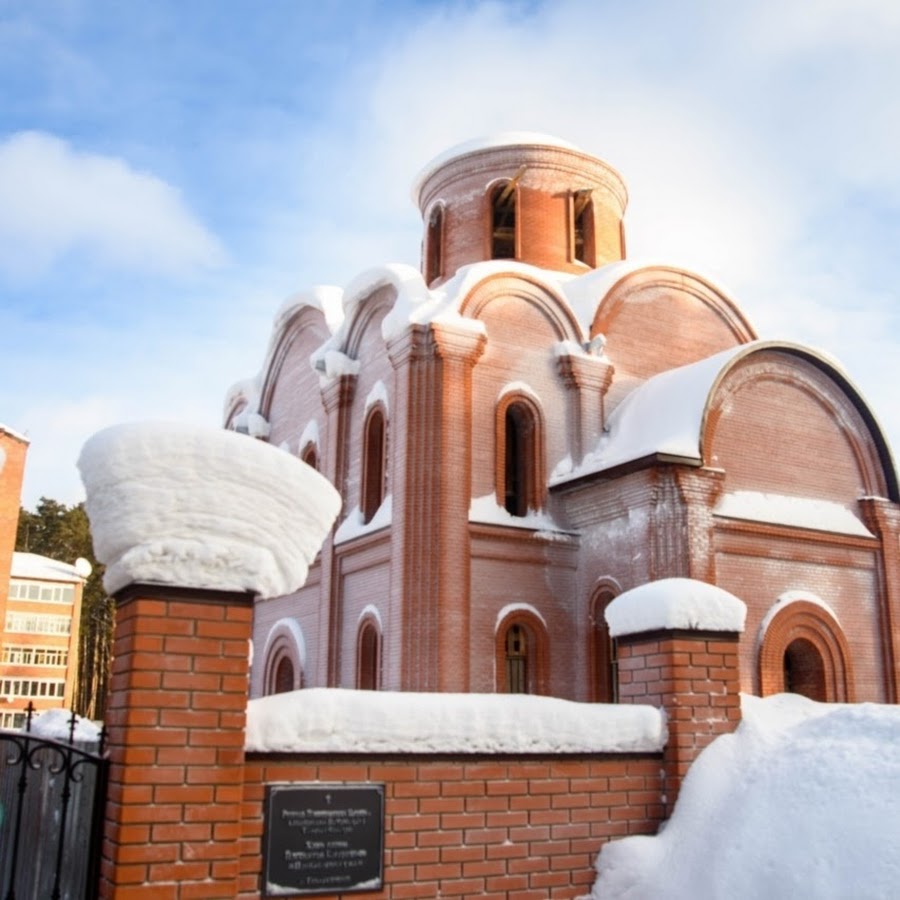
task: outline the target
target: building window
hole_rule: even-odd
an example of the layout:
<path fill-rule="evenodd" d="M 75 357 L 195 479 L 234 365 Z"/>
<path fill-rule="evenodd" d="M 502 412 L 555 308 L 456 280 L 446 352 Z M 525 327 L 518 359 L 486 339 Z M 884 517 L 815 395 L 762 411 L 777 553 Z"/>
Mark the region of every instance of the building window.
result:
<path fill-rule="evenodd" d="M 539 510 L 543 504 L 544 490 L 542 436 L 541 419 L 536 406 L 529 398 L 514 396 L 498 406 L 497 427 L 497 487 L 498 501 L 511 516 L 525 517 L 530 510 Z"/>
<path fill-rule="evenodd" d="M 824 662 L 821 654 L 811 641 L 799 637 L 790 643 L 784 653 L 783 664 L 784 688 L 785 692 L 799 694 L 813 700 L 821 702 L 827 701 L 827 697 Z"/>
<path fill-rule="evenodd" d="M 425 251 L 425 282 L 429 285 L 443 275 L 444 210 L 443 204 L 438 203 L 431 210 L 428 220 Z"/>
<path fill-rule="evenodd" d="M 301 460 L 312 468 L 318 471 L 319 467 L 319 463 L 317 449 L 315 443 L 310 442 L 305 445 L 300 455 Z"/>
<path fill-rule="evenodd" d="M 272 693 L 280 693 L 289 692 L 294 690 L 294 667 L 289 657 L 283 655 L 276 664 L 274 671 L 274 681 Z"/>
<path fill-rule="evenodd" d="M 490 195 L 491 225 L 491 259 L 516 259 L 516 221 L 517 217 L 516 202 L 516 185 L 515 180 L 501 183 L 494 187 Z"/>
<path fill-rule="evenodd" d="M 377 690 L 380 685 L 380 651 L 381 637 L 377 626 L 373 620 L 366 620 L 359 630 L 357 646 L 357 688 L 363 690 Z"/>
<path fill-rule="evenodd" d="M 70 585 L 65 585 L 11 580 L 9 588 L 8 599 L 27 600 L 39 602 L 49 602 L 71 604 L 74 600 L 74 587 Z"/>
<path fill-rule="evenodd" d="M 614 639 L 610 635 L 605 615 L 606 608 L 615 596 L 608 588 L 602 588 L 596 595 L 592 604 L 591 639 L 591 693 L 595 702 L 608 703 L 618 702 L 618 680 L 616 646 Z"/>
<path fill-rule="evenodd" d="M 496 635 L 496 663 L 497 691 L 501 693 L 547 694 L 548 658 L 547 637 L 543 622 L 537 613 L 526 610 L 517 610 L 500 623 Z"/>
<path fill-rule="evenodd" d="M 7 645 L 3 648 L 3 664 L 64 667 L 68 664 L 68 650 L 61 648 L 39 647 Z"/>
<path fill-rule="evenodd" d="M 70 635 L 71 630 L 71 618 L 64 616 L 20 613 L 11 611 L 7 612 L 5 630 L 11 632 Z"/>
<path fill-rule="evenodd" d="M 372 519 L 384 500 L 385 494 L 385 474 L 386 436 L 385 417 L 382 407 L 376 405 L 370 412 L 366 421 L 364 431 L 362 489 L 362 497 L 361 508 L 363 520 L 366 524 Z"/>
<path fill-rule="evenodd" d="M 573 253 L 574 259 L 592 267 L 596 265 L 595 256 L 594 211 L 591 190 L 578 190 L 572 196 L 572 215 Z"/>

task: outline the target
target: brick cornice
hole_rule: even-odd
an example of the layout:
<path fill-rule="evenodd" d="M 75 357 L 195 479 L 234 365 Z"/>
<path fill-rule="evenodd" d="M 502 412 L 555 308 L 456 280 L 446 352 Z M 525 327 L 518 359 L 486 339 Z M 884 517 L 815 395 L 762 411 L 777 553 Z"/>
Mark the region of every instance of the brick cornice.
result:
<path fill-rule="evenodd" d="M 387 342 L 388 354 L 392 364 L 395 369 L 408 362 L 434 358 L 434 348 L 431 338 L 431 326 L 419 323 L 415 323 L 406 328 Z"/>
<path fill-rule="evenodd" d="M 486 336 L 483 332 L 442 323 L 432 323 L 431 329 L 436 355 L 443 360 L 456 360 L 469 363 L 474 366 L 483 352 L 487 341 Z"/>
<path fill-rule="evenodd" d="M 604 396 L 611 385 L 615 370 L 614 366 L 606 359 L 580 354 L 563 354 L 557 357 L 559 373 L 568 387 L 595 390 L 600 396 Z"/>
<path fill-rule="evenodd" d="M 330 412 L 337 408 L 349 406 L 355 391 L 357 380 L 357 376 L 353 374 L 344 374 L 328 382 L 321 389 L 323 404 L 326 410 Z"/>
<path fill-rule="evenodd" d="M 900 505 L 884 498 L 866 497 L 859 500 L 860 508 L 865 525 L 875 534 L 883 537 L 887 535 L 900 535 Z"/>
<path fill-rule="evenodd" d="M 132 583 L 122 588 L 113 595 L 117 608 L 121 607 L 133 601 L 141 599 L 236 606 L 252 606 L 257 596 L 249 591 L 230 591 L 152 583 Z"/>

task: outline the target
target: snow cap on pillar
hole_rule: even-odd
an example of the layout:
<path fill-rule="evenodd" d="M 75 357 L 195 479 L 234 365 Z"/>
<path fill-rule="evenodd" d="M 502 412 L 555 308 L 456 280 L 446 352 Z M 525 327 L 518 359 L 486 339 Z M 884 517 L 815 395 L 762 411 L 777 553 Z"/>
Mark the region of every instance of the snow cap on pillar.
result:
<path fill-rule="evenodd" d="M 659 630 L 689 630 L 738 633 L 743 632 L 747 606 L 738 598 L 717 586 L 686 578 L 667 578 L 641 585 L 620 595 L 607 606 L 605 616 L 612 638 Z"/>
<path fill-rule="evenodd" d="M 265 598 L 291 593 L 304 583 L 308 570 L 340 508 L 340 495 L 322 475 L 289 453 L 242 434 L 209 427 L 171 423 L 129 423 L 108 428 L 92 436 L 84 446 L 77 464 L 87 493 L 86 506 L 97 558 L 107 566 L 103 585 L 111 595 L 131 583 L 159 584 L 211 590 L 249 592 Z"/>

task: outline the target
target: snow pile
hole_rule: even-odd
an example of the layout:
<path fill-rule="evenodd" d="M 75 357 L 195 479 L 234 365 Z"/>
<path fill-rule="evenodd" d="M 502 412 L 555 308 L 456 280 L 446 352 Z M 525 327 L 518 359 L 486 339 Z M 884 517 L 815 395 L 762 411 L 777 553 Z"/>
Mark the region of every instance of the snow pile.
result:
<path fill-rule="evenodd" d="M 248 706 L 245 749 L 249 752 L 500 753 L 653 752 L 662 750 L 667 736 L 663 713 L 651 706 L 584 704 L 554 698 L 526 695 L 415 693 L 314 688 L 253 699 Z"/>
<path fill-rule="evenodd" d="M 63 708 L 47 709 L 32 719 L 29 733 L 36 736 L 69 743 L 73 713 Z M 75 715 L 75 727 L 72 736 L 73 741 L 98 743 L 100 739 L 101 728 L 91 720 Z"/>
<path fill-rule="evenodd" d="M 696 580 L 683 578 L 668 578 L 644 584 L 622 594 L 610 603 L 604 614 L 612 637 L 665 629 L 680 629 L 727 632 L 743 632 L 747 606 L 742 601 L 723 589 Z"/>
<path fill-rule="evenodd" d="M 762 897 L 883 898 L 900 896 L 900 744 L 900 708 L 894 706 L 818 704 L 792 694 L 767 698 L 743 697 L 743 722 L 734 734 L 717 738 L 697 759 L 685 780 L 672 819 L 656 837 L 632 837 L 610 843 L 600 853 L 597 864 L 599 876 L 591 896 L 597 900 L 628 897 L 632 900 L 671 898 L 754 900 Z"/>
<path fill-rule="evenodd" d="M 156 583 L 221 590 L 250 591 L 265 597 L 290 593 L 301 585 L 340 506 L 340 497 L 327 480 L 295 457 L 265 443 L 234 432 L 185 424 L 136 423 L 111 427 L 93 436 L 84 446 L 78 464 L 87 495 L 87 504 L 96 555 L 107 567 L 103 585 L 110 594 L 130 583 Z"/>

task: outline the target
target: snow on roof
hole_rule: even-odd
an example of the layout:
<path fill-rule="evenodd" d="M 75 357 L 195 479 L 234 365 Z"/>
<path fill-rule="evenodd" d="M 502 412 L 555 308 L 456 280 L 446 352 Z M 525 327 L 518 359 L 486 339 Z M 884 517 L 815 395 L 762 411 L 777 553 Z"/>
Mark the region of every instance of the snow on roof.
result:
<path fill-rule="evenodd" d="M 249 752 L 485 753 L 657 752 L 663 748 L 667 736 L 663 713 L 651 706 L 587 704 L 540 696 L 520 695 L 417 693 L 316 688 L 262 697 L 248 703 L 245 749 Z"/>
<path fill-rule="evenodd" d="M 615 637 L 662 629 L 681 629 L 728 632 L 743 632 L 747 606 L 740 600 L 722 588 L 692 579 L 682 578 L 668 578 L 648 583 L 632 589 L 620 595 L 607 606 L 605 616 L 611 636 Z"/>
<path fill-rule="evenodd" d="M 295 314 L 305 308 L 312 308 L 322 312 L 330 331 L 335 332 L 343 321 L 343 292 L 341 288 L 329 285 L 317 285 L 289 296 L 282 304 L 275 316 L 273 326 L 273 333 L 279 333 L 290 321 Z"/>
<path fill-rule="evenodd" d="M 734 734 L 717 738 L 692 765 L 683 784 L 672 818 L 657 836 L 628 837 L 604 845 L 597 862 L 598 876 L 591 897 L 598 900 L 627 897 L 637 900 L 665 897 L 689 897 L 695 900 L 755 900 L 762 897 L 883 898 L 900 896 L 900 867 L 896 850 L 900 843 L 900 710 L 897 706 L 818 704 L 795 695 L 777 695 L 763 699 L 745 696 L 742 700 L 743 720 Z"/>
<path fill-rule="evenodd" d="M 17 551 L 13 553 L 10 577 L 48 581 L 80 582 L 84 581 L 75 565 L 62 562 L 37 554 Z"/>
<path fill-rule="evenodd" d="M 746 351 L 748 344 L 726 350 L 700 361 L 661 373 L 649 379 L 627 395 L 610 417 L 607 432 L 602 436 L 596 449 L 585 456 L 581 464 L 561 480 L 573 478 L 659 453 L 700 461 L 701 427 L 708 399 L 718 377 L 728 363 L 738 354 Z"/>
<path fill-rule="evenodd" d="M 23 434 L 3 424 L 0 424 L 0 432 L 4 433 L 13 438 L 24 443 L 29 444 L 30 442 L 29 438 Z"/>
<path fill-rule="evenodd" d="M 86 503 L 97 557 L 108 566 L 103 583 L 110 594 L 131 583 L 157 583 L 228 591 L 251 591 L 265 597 L 291 593 L 305 581 L 307 571 L 340 507 L 340 497 L 327 480 L 295 457 L 268 444 L 234 432 L 180 423 L 135 423 L 111 427 L 94 435 L 84 446 L 77 464 L 88 495 Z"/>
<path fill-rule="evenodd" d="M 723 495 L 714 508 L 714 514 L 722 517 L 798 527 L 838 534 L 874 537 L 862 521 L 847 507 L 835 502 L 799 497 L 748 491 L 738 491 Z"/>
<path fill-rule="evenodd" d="M 538 132 L 522 131 L 507 131 L 472 139 L 455 145 L 445 150 L 430 160 L 420 171 L 414 179 L 411 194 L 414 204 L 418 206 L 422 187 L 429 177 L 452 160 L 489 149 L 518 146 L 537 146 L 564 149 L 580 153 L 586 153 L 580 147 L 559 138 Z"/>

